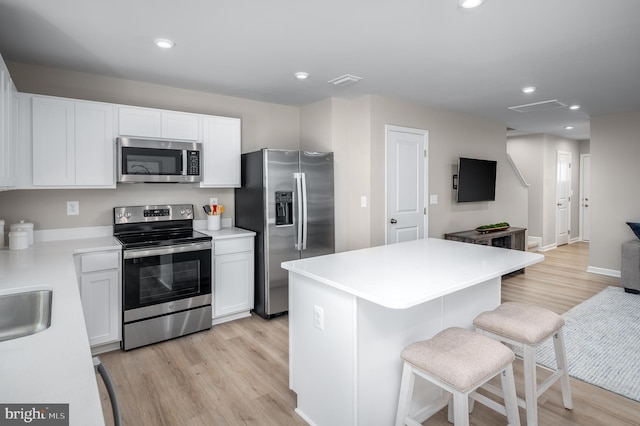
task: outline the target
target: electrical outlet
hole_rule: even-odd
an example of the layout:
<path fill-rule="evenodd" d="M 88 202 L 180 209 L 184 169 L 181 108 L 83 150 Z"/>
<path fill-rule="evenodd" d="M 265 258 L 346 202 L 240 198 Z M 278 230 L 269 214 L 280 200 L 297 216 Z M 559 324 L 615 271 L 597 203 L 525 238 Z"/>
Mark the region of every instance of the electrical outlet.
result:
<path fill-rule="evenodd" d="M 218 203 L 218 199 L 214 197 L 211 197 L 210 200 L 210 205 L 217 205 Z"/>
<path fill-rule="evenodd" d="M 314 305 L 314 326 L 319 329 L 323 331 L 324 331 L 324 313 L 323 308 L 316 305 Z"/>
<path fill-rule="evenodd" d="M 367 208 L 367 197 L 365 196 L 361 196 L 361 200 L 360 201 L 361 207 L 365 208 L 366 206 Z"/>
<path fill-rule="evenodd" d="M 79 201 L 67 201 L 67 215 L 79 215 Z"/>

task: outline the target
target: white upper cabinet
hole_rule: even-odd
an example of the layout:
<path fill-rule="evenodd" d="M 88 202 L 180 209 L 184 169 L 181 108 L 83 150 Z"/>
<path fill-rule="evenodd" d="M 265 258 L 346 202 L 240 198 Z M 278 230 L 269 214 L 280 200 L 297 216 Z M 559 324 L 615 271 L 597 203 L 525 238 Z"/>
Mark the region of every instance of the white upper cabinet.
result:
<path fill-rule="evenodd" d="M 0 187 L 10 187 L 14 185 L 16 174 L 17 125 L 18 121 L 17 114 L 17 91 L 10 77 L 8 70 L 0 56 Z"/>
<path fill-rule="evenodd" d="M 203 137 L 204 167 L 203 179 L 200 185 L 202 187 L 241 187 L 240 171 L 241 151 L 241 119 L 211 116 L 203 116 Z"/>
<path fill-rule="evenodd" d="M 95 102 L 81 101 L 54 97 L 34 96 L 32 100 L 33 178 L 33 186 L 114 187 L 115 183 L 114 161 L 115 151 L 113 127 L 113 105 Z"/>
<path fill-rule="evenodd" d="M 135 137 L 172 139 L 198 141 L 200 140 L 199 120 L 199 116 L 194 114 L 137 107 L 121 106 L 118 108 L 119 130 L 119 135 Z"/>

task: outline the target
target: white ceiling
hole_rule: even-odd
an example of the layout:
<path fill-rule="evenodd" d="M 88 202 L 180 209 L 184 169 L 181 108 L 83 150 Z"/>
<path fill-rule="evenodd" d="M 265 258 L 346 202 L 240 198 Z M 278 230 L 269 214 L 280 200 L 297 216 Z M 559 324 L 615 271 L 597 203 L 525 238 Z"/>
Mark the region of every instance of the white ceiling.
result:
<path fill-rule="evenodd" d="M 290 105 L 304 105 L 329 97 L 354 97 L 366 94 L 378 94 L 414 101 L 427 106 L 485 117 L 522 132 L 542 132 L 577 139 L 589 139 L 589 117 L 599 115 L 640 110 L 640 0 L 488 0 L 478 9 L 466 10 L 457 6 L 457 0 L 226 0 L 0 0 L 0 52 L 5 60 L 49 66 Z M 579 103 L 583 108 L 576 112 L 563 108 L 541 112 L 521 113 L 510 111 L 506 107 L 554 99 L 567 104 Z M 348 73 L 364 78 L 359 83 L 336 88 L 326 82 Z M 171 38 L 177 45 L 171 50 L 161 50 L 152 43 L 158 37 Z M 293 79 L 295 71 L 307 71 L 311 76 L 306 82 Z M 539 88 L 534 94 L 525 95 L 519 90 L 528 84 Z M 570 132 L 563 129 L 568 123 L 577 127 Z"/>

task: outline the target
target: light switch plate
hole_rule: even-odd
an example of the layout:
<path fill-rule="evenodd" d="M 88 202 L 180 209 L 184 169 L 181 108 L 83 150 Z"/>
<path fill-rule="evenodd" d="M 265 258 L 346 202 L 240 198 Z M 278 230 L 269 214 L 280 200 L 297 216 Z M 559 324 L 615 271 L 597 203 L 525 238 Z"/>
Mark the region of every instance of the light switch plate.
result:
<path fill-rule="evenodd" d="M 437 194 L 433 194 L 431 195 L 430 196 L 430 204 L 433 205 L 438 204 L 438 198 Z"/>

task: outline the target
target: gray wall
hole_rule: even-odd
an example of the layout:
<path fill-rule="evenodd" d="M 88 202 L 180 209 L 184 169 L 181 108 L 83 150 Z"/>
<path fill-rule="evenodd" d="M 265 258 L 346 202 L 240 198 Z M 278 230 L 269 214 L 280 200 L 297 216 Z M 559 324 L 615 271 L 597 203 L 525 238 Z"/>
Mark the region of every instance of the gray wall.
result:
<path fill-rule="evenodd" d="M 626 224 L 627 221 L 640 222 L 640 192 L 637 187 L 640 182 L 640 112 L 624 113 L 595 117 L 591 118 L 591 139 L 590 143 L 591 155 L 591 232 L 589 261 L 590 267 L 616 271 L 621 270 L 621 243 L 636 238 Z"/>
<path fill-rule="evenodd" d="M 412 103 L 379 96 L 366 96 L 352 100 L 336 99 L 326 100 L 301 108 L 301 132 L 303 144 L 318 137 L 331 138 L 333 150 L 340 155 L 336 162 L 336 174 L 343 177 L 336 186 L 337 217 L 342 217 L 342 228 L 337 229 L 337 239 L 345 250 L 384 244 L 386 229 L 385 171 L 386 167 L 385 125 L 389 124 L 429 130 L 429 168 L 427 200 L 429 194 L 438 195 L 438 204 L 428 206 L 429 236 L 442 238 L 445 233 L 471 229 L 483 224 L 506 221 L 515 226 L 527 227 L 527 195 L 506 158 L 506 134 L 504 126 L 494 122 L 462 114 L 432 109 Z M 497 197 L 495 202 L 456 204 L 451 186 L 453 166 L 461 155 L 498 161 Z M 361 207 L 360 200 L 363 195 L 368 199 L 367 207 Z M 332 127 L 329 132 L 325 126 Z"/>
<path fill-rule="evenodd" d="M 9 62 L 8 67 L 19 91 L 24 92 L 149 107 L 242 118 L 242 152 L 249 152 L 265 147 L 287 149 L 298 149 L 300 136 L 300 108 L 254 101 L 208 93 L 181 89 L 95 75 Z M 33 222 L 36 229 L 51 229 L 109 225 L 113 223 L 111 214 L 113 206 L 161 203 L 189 203 L 198 206 L 208 203 L 210 197 L 219 197 L 219 202 L 225 205 L 224 217 L 234 218 L 234 202 L 233 189 L 200 189 L 197 185 L 143 184 L 139 185 L 119 185 L 117 189 L 75 190 L 43 190 L 35 189 L 0 192 L 0 216 L 9 224 L 21 219 Z M 66 201 L 80 201 L 80 216 L 66 216 Z M 205 219 L 204 211 L 196 207 L 196 219 Z"/>
<path fill-rule="evenodd" d="M 542 248 L 554 247 L 557 242 L 556 209 L 556 179 L 557 151 L 571 152 L 571 187 L 572 191 L 571 206 L 570 241 L 576 241 L 579 237 L 579 200 L 580 178 L 579 170 L 581 149 L 578 141 L 547 134 L 536 134 L 532 135 L 510 137 L 507 141 L 507 150 L 522 172 L 526 181 L 530 184 L 528 197 L 529 207 L 529 235 L 542 238 Z"/>
<path fill-rule="evenodd" d="M 366 96 L 355 99 L 329 99 L 301 108 L 271 104 L 138 82 L 14 63 L 8 63 L 9 68 L 19 90 L 25 92 L 242 118 L 242 152 L 248 152 L 264 147 L 293 149 L 333 150 L 336 154 L 336 242 L 339 251 L 384 244 L 385 238 L 385 125 L 390 124 L 429 130 L 429 194 L 438 194 L 439 204 L 429 206 L 429 236 L 441 238 L 444 233 L 470 229 L 482 224 L 507 221 L 516 226 L 527 227 L 527 194 L 506 159 L 506 133 L 503 125 L 481 118 L 429 108 L 416 104 L 378 96 Z M 109 190 L 19 190 L 0 193 L 0 216 L 10 223 L 22 219 L 34 222 L 37 229 L 48 229 L 106 225 L 112 225 L 111 213 L 113 206 L 165 202 L 184 202 L 202 205 L 213 195 L 228 207 L 226 217 L 233 217 L 233 189 L 201 189 L 194 185 L 131 185 Z M 455 204 L 451 187 L 452 167 L 460 156 L 498 160 L 497 201 L 485 203 Z M 66 216 L 66 201 L 80 201 L 80 216 Z M 365 208 L 360 206 L 361 196 L 366 196 L 369 202 Z M 199 219 L 205 215 L 197 209 Z"/>

